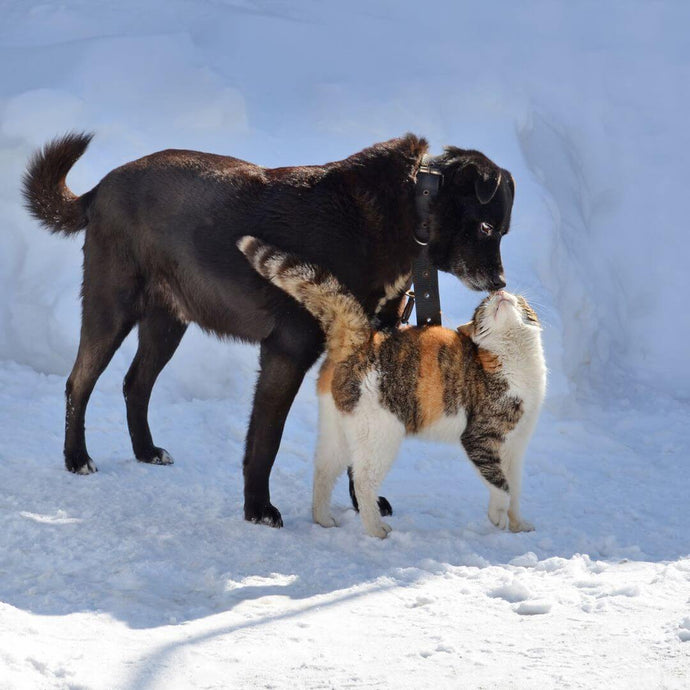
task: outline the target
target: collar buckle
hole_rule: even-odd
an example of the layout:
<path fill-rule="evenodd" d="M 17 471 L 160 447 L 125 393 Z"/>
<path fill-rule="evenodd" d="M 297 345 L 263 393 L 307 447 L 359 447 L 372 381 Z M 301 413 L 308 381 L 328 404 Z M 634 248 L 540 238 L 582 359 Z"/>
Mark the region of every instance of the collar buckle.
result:
<path fill-rule="evenodd" d="M 429 244 L 431 229 L 431 217 L 430 210 L 431 202 L 437 195 L 443 183 L 443 173 L 433 165 L 433 159 L 426 153 L 420 165 L 416 178 L 415 202 L 419 223 L 414 232 L 414 239 L 421 247 Z"/>

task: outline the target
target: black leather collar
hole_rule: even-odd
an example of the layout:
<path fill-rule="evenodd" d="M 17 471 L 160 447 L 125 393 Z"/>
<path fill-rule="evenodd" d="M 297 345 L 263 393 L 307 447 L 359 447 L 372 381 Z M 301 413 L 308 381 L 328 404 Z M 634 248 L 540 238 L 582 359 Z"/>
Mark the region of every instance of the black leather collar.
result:
<path fill-rule="evenodd" d="M 423 158 L 416 177 L 415 203 L 418 216 L 418 224 L 414 231 L 414 238 L 417 243 L 423 246 L 428 244 L 430 237 L 431 225 L 430 208 L 432 200 L 437 196 L 443 181 L 443 176 L 440 170 L 433 165 L 433 159 L 426 153 Z"/>
<path fill-rule="evenodd" d="M 437 269 L 432 265 L 428 248 L 431 230 L 431 216 L 430 209 L 432 201 L 437 195 L 443 182 L 443 175 L 433 164 L 433 160 L 427 153 L 423 158 L 416 179 L 415 203 L 418 216 L 418 224 L 414 232 L 414 239 L 421 246 L 421 250 L 413 264 L 413 291 L 409 296 L 409 301 L 405 311 L 408 317 L 413 303 L 416 307 L 417 326 L 442 325 Z"/>

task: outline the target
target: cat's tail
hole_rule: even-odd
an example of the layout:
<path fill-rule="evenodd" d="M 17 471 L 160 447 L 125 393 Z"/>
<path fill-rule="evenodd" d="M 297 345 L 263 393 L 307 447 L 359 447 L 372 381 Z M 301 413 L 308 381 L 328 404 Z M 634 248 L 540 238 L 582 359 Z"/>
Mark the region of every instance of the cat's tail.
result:
<path fill-rule="evenodd" d="M 329 357 L 335 361 L 343 361 L 360 347 L 368 342 L 372 336 L 372 330 L 365 312 L 354 296 L 329 272 L 250 236 L 243 236 L 237 243 L 238 248 L 243 252 L 256 271 L 299 301 L 319 322 L 326 336 L 326 345 Z"/>
<path fill-rule="evenodd" d="M 72 167 L 85 151 L 93 136 L 88 133 L 70 133 L 53 140 L 34 153 L 29 162 L 22 181 L 22 192 L 26 208 L 41 224 L 52 232 L 71 235 L 86 227 L 88 206 L 93 194 L 93 190 L 81 196 L 76 196 L 66 185 L 65 178 Z"/>

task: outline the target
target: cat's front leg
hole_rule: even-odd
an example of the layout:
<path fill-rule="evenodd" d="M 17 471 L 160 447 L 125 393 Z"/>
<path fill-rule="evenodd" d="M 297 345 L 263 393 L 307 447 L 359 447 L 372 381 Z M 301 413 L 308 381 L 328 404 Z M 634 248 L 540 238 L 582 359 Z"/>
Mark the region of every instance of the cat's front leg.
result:
<path fill-rule="evenodd" d="M 464 449 L 490 491 L 490 498 L 488 512 L 488 517 L 493 524 L 500 529 L 505 529 L 509 523 L 508 511 L 511 497 L 508 479 L 504 472 L 494 431 L 489 432 L 479 425 L 468 425 L 461 438 Z"/>
<path fill-rule="evenodd" d="M 528 521 L 523 519 L 521 515 L 520 504 L 522 481 L 523 462 L 529 435 L 526 430 L 518 428 L 509 435 L 501 451 L 504 465 L 510 486 L 510 503 L 508 508 L 509 528 L 512 532 L 525 532 L 534 531 L 534 525 Z"/>
<path fill-rule="evenodd" d="M 515 513 L 511 507 L 508 509 L 509 527 L 511 532 L 527 532 L 534 531 L 535 529 L 534 525 L 528 521 L 520 517 L 519 512 Z"/>
<path fill-rule="evenodd" d="M 509 529 L 513 532 L 527 532 L 536 530 L 534 525 L 521 517 L 520 504 L 520 479 L 516 477 L 514 482 L 511 475 L 511 487 L 516 486 L 515 491 L 511 490 L 510 503 L 508 509 Z"/>
<path fill-rule="evenodd" d="M 506 529 L 509 523 L 509 506 L 510 496 L 504 491 L 500 490 L 493 486 L 489 486 L 490 496 L 488 511 L 488 516 L 491 522 L 498 528 L 502 530 Z"/>

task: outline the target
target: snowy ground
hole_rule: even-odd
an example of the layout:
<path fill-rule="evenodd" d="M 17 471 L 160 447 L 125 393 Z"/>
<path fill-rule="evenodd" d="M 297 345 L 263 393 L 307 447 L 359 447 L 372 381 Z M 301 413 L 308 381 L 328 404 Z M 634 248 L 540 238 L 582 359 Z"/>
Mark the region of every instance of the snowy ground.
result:
<path fill-rule="evenodd" d="M 488 495 L 458 449 L 409 441 L 383 487 L 394 505 L 393 534 L 383 542 L 364 536 L 359 519 L 349 507 L 345 482 L 336 490 L 336 511 L 344 525 L 330 531 L 310 523 L 310 485 L 315 413 L 313 388 L 305 386 L 293 411 L 273 477 L 273 497 L 287 522 L 283 531 L 253 526 L 241 520 L 241 454 L 248 399 L 177 400 L 162 380 L 151 417 L 157 438 L 175 455 L 176 465 L 166 468 L 138 465 L 131 456 L 118 384 L 125 367 L 113 366 L 93 398 L 89 423 L 92 453 L 101 471 L 91 477 L 70 476 L 61 466 L 62 377 L 41 375 L 17 364 L 0 367 L 0 406 L 17 410 L 0 450 L 0 541 L 0 665 L 4 670 L 0 687 L 54 688 L 323 687 L 556 687 L 685 688 L 690 667 L 690 564 L 686 501 L 690 480 L 683 468 L 690 439 L 686 413 L 671 404 L 640 418 L 629 409 L 589 410 L 587 417 L 547 408 L 534 438 L 526 466 L 524 512 L 536 525 L 536 532 L 518 535 L 496 531 L 485 516 Z"/>
<path fill-rule="evenodd" d="M 686 688 L 690 682 L 690 536 L 688 528 L 690 383 L 687 257 L 690 244 L 678 201 L 687 197 L 688 110 L 690 106 L 689 3 L 435 2 L 432 10 L 410 0 L 352 0 L 346 4 L 299 0 L 5 0 L 0 25 L 0 582 L 0 689 L 341 688 Z M 63 389 L 78 344 L 81 243 L 47 235 L 28 217 L 19 200 L 19 180 L 31 150 L 69 129 L 95 130 L 96 138 L 67 181 L 80 194 L 116 165 L 164 147 L 184 147 L 236 155 L 266 165 L 323 163 L 409 130 L 428 137 L 435 154 L 445 143 L 480 149 L 512 172 L 518 182 L 512 229 L 502 247 L 510 289 L 525 292 L 541 316 L 550 375 L 547 403 L 527 456 L 523 504 L 536 532 L 516 535 L 496 531 L 485 518 L 487 495 L 459 449 L 409 441 L 383 487 L 394 506 L 393 533 L 384 543 L 365 537 L 342 482 L 334 496 L 342 527 L 326 531 L 310 522 L 311 462 L 317 416 L 311 374 L 290 415 L 272 478 L 272 496 L 287 525 L 278 531 L 242 521 L 241 455 L 257 362 L 255 349 L 217 341 L 191 329 L 154 391 L 151 415 L 154 439 L 176 457 L 174 467 L 145 467 L 132 460 L 120 387 L 136 341 L 130 336 L 96 388 L 87 417 L 87 441 L 100 472 L 78 478 L 62 470 Z M 467 320 L 479 297 L 441 276 L 445 323 Z"/>

